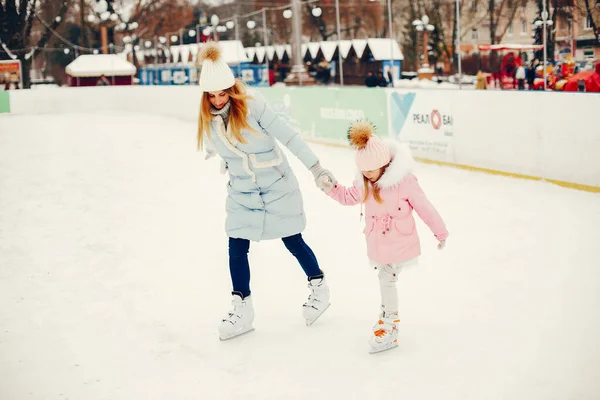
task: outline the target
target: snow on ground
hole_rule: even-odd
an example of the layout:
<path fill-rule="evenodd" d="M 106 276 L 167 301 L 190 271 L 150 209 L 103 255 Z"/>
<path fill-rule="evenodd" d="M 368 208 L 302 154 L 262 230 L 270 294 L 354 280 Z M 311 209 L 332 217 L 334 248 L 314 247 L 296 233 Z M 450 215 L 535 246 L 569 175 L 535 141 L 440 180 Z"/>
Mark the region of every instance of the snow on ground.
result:
<path fill-rule="evenodd" d="M 600 221 L 600 196 L 546 184 L 425 165 L 417 169 L 421 184 L 446 221 L 451 234 L 445 250 L 438 251 L 431 233 L 418 221 L 424 254 L 419 265 L 400 274 L 401 328 L 399 348 L 376 355 L 367 354 L 366 338 L 378 314 L 379 295 L 376 274 L 368 268 L 358 207 L 341 207 L 315 188 L 311 176 L 295 158 L 290 158 L 303 188 L 308 224 L 305 236 L 327 274 L 332 292 L 332 307 L 312 327 L 305 327 L 300 310 L 308 292 L 302 271 L 280 241 L 253 243 L 251 249 L 256 331 L 232 341 L 219 342 L 216 326 L 229 307 L 230 291 L 224 223 L 225 176 L 220 175 L 217 159 L 206 161 L 195 149 L 195 125 L 155 116 L 113 113 L 52 116 L 0 116 L 0 400 L 42 399 L 389 399 L 597 399 L 600 392 L 600 272 L 597 251 Z M 351 151 L 312 145 L 325 167 L 333 170 L 341 181 L 350 184 L 354 171 Z"/>

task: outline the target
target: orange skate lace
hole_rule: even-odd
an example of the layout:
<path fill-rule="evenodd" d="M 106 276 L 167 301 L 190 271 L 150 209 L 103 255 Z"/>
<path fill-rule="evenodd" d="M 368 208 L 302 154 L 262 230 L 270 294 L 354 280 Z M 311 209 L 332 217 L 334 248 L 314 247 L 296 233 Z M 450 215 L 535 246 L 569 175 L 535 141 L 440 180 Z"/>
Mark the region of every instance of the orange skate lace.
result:
<path fill-rule="evenodd" d="M 381 337 L 387 334 L 387 331 L 384 329 L 380 329 L 374 332 L 374 336 Z M 379 325 L 383 325 L 384 323 L 384 321 L 380 319 L 378 322 Z M 394 323 L 398 323 L 401 321 L 398 319 L 393 320 Z M 392 329 L 396 329 L 394 326 Z"/>
<path fill-rule="evenodd" d="M 381 337 L 387 334 L 387 333 L 384 329 L 380 329 L 374 332 L 374 336 Z"/>

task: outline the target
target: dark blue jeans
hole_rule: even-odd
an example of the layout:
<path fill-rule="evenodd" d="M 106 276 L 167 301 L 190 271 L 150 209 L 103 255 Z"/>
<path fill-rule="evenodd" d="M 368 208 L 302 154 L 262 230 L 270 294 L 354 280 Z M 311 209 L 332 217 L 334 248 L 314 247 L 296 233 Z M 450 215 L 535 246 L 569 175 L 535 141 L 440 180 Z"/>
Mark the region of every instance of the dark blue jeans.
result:
<path fill-rule="evenodd" d="M 246 239 L 234 238 L 229 238 L 229 265 L 233 288 L 233 293 L 241 294 L 243 299 L 250 295 L 250 271 L 248 259 L 248 254 L 250 245 L 250 241 Z M 317 278 L 322 278 L 323 274 L 318 265 L 318 262 L 313 252 L 305 242 L 300 233 L 283 239 L 282 240 L 286 247 L 297 259 L 309 280 Z"/>

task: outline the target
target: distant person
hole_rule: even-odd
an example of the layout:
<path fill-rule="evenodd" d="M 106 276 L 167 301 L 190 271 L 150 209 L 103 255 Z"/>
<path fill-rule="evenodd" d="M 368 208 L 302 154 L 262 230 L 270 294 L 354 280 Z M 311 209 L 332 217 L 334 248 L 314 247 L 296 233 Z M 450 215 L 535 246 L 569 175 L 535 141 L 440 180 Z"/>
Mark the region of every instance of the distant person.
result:
<path fill-rule="evenodd" d="M 97 82 L 97 86 L 110 86 L 110 82 L 104 74 L 102 74 L 100 78 Z"/>
<path fill-rule="evenodd" d="M 480 70 L 477 74 L 476 77 L 476 85 L 475 89 L 478 90 L 487 90 L 487 79 L 484 73 Z"/>
<path fill-rule="evenodd" d="M 388 86 L 388 82 L 383 75 L 383 74 L 381 71 L 377 73 L 377 83 L 379 87 L 386 87 Z"/>
<path fill-rule="evenodd" d="M 523 65 L 521 65 L 517 67 L 515 74 L 515 79 L 517 80 L 518 84 L 518 90 L 524 90 L 525 88 L 525 82 L 526 76 L 525 69 Z"/>
<path fill-rule="evenodd" d="M 527 78 L 526 76 L 529 91 L 534 89 L 534 87 L 536 76 L 536 69 L 539 62 L 537 59 L 533 59 L 531 63 L 529 68 L 528 71 Z"/>
<path fill-rule="evenodd" d="M 351 126 L 348 133 L 350 143 L 356 150 L 355 163 L 361 173 L 351 188 L 332 182 L 323 182 L 322 188 L 329 196 L 341 204 L 349 206 L 360 204 L 364 205 L 366 226 L 364 230 L 367 247 L 367 255 L 371 265 L 378 271 L 381 300 L 381 312 L 369 338 L 370 352 L 384 351 L 397 346 L 399 317 L 398 295 L 396 285 L 398 274 L 407 266 L 417 264 L 421 251 L 420 242 L 415 226 L 414 209 L 433 233 L 438 242 L 438 249 L 444 248 L 448 234 L 444 221 L 425 195 L 412 171 L 414 161 L 407 145 L 394 141 L 384 141 L 375 135 L 373 125 L 365 121 L 358 121 Z"/>
<path fill-rule="evenodd" d="M 365 79 L 365 85 L 368 87 L 376 87 L 378 86 L 378 82 L 377 78 L 372 71 L 370 71 L 367 73 L 367 77 Z"/>
<path fill-rule="evenodd" d="M 277 67 L 277 69 L 279 73 L 280 81 L 283 82 L 285 81 L 287 74 L 287 68 L 285 64 L 279 63 Z"/>
<path fill-rule="evenodd" d="M 269 86 L 272 86 L 275 82 L 275 73 L 273 69 L 272 68 L 268 70 L 268 74 Z"/>
<path fill-rule="evenodd" d="M 329 84 L 329 83 L 331 79 L 331 71 L 328 65 L 323 68 L 322 75 L 322 81 L 325 85 Z"/>

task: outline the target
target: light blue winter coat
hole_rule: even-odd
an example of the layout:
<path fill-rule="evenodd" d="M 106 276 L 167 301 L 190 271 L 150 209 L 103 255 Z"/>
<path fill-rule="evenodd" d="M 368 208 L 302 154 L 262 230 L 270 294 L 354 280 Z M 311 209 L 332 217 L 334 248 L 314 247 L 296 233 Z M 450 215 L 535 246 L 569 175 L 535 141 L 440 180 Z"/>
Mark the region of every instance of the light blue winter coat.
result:
<path fill-rule="evenodd" d="M 207 141 L 209 146 L 213 147 L 226 163 L 230 179 L 227 187 L 228 195 L 226 202 L 226 231 L 229 237 L 247 239 L 255 241 L 288 237 L 302 232 L 306 224 L 302 197 L 296 177 L 290 167 L 286 157 L 279 147 L 276 139 L 284 145 L 309 169 L 319 161 L 317 157 L 293 128 L 276 114 L 263 98 L 258 93 L 250 93 L 253 98 L 248 100 L 249 112 L 247 121 L 259 134 L 246 130 L 241 131 L 247 144 L 239 143 L 229 136 L 230 123 L 226 130 L 221 116 L 214 116 L 210 126 L 210 137 Z"/>

